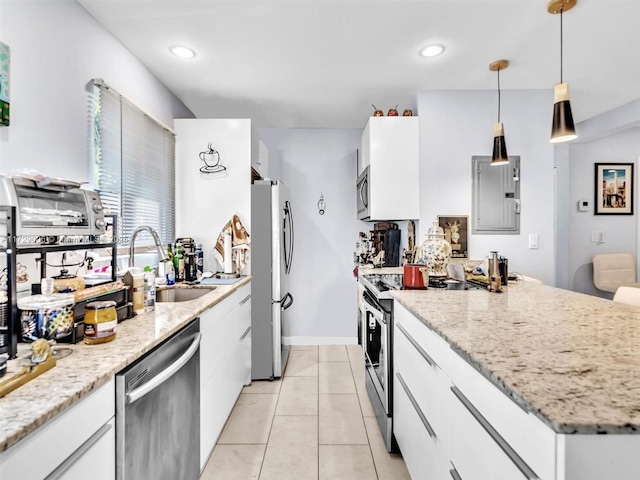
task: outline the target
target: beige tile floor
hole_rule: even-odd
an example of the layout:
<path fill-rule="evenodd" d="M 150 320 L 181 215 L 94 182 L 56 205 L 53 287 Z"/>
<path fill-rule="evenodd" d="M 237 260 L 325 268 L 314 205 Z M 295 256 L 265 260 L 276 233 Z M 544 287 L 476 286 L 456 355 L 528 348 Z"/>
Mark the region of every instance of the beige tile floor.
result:
<path fill-rule="evenodd" d="M 274 381 L 256 381 L 244 388 L 230 416 L 202 475 L 201 480 L 403 480 L 410 479 L 402 456 L 389 454 L 386 450 L 365 389 L 364 380 L 364 356 L 358 345 L 340 346 L 296 346 L 292 347 L 284 377 Z"/>

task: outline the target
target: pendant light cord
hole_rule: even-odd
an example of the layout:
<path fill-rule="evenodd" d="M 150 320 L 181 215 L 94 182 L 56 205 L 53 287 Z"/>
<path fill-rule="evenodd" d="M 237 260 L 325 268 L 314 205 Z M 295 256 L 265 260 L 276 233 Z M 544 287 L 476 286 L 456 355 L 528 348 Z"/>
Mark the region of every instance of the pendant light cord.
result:
<path fill-rule="evenodd" d="M 563 6 L 561 6 L 560 9 L 560 61 L 560 83 L 563 83 Z"/>
<path fill-rule="evenodd" d="M 497 73 L 498 96 L 498 123 L 500 123 L 500 115 L 501 107 L 500 109 L 501 104 L 500 85 L 500 68 L 498 68 Z"/>

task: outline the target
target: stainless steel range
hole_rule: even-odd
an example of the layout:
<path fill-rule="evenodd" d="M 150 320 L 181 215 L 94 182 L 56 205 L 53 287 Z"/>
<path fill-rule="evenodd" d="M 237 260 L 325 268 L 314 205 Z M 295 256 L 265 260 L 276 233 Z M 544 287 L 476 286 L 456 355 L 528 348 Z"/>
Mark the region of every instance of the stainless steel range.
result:
<path fill-rule="evenodd" d="M 365 379 L 367 391 L 388 451 L 399 451 L 392 430 L 393 392 L 392 378 L 393 372 L 392 353 L 393 337 L 393 300 L 389 290 L 402 288 L 402 275 L 362 275 L 359 280 L 365 288 L 363 296 L 364 312 L 364 320 L 362 340 L 365 357 L 366 372 Z"/>
<path fill-rule="evenodd" d="M 390 291 L 403 289 L 403 274 L 368 274 L 359 276 L 359 281 L 364 287 L 363 299 L 364 309 L 364 318 L 362 328 L 362 344 L 365 355 L 366 373 L 365 378 L 367 391 L 387 448 L 388 452 L 398 452 L 398 447 L 393 434 L 393 318 L 393 298 Z M 465 290 L 483 287 L 455 280 L 447 280 L 428 287 L 432 289 Z"/>

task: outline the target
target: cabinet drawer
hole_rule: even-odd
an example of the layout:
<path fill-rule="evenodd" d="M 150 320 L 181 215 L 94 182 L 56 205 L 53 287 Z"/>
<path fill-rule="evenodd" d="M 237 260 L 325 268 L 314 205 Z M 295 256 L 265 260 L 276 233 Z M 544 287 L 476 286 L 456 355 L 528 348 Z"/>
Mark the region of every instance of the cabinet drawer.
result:
<path fill-rule="evenodd" d="M 555 477 L 556 463 L 556 433 L 533 414 L 528 412 L 522 408 L 463 358 L 456 354 L 454 362 L 448 372 L 450 380 L 481 414 L 505 440 L 542 479 L 550 479 Z M 465 476 L 461 474 L 462 478 L 466 480 Z"/>
<path fill-rule="evenodd" d="M 412 479 L 417 480 L 423 480 L 444 479 L 448 478 L 449 466 L 448 458 L 437 438 L 430 435 L 418 411 L 411 400 L 407 391 L 397 376 L 394 379 L 394 407 L 393 428 L 395 436 Z"/>
<path fill-rule="evenodd" d="M 102 386 L 7 450 L 0 455 L 0 478 L 27 480 L 41 480 L 51 473 L 115 415 L 115 383 L 113 377 L 108 383 Z M 115 462 L 114 449 L 104 454 L 104 463 Z M 113 466 L 109 464 L 106 468 Z"/>
<path fill-rule="evenodd" d="M 394 364 L 397 370 L 402 376 L 419 407 L 432 426 L 444 449 L 448 452 L 449 448 L 449 413 L 450 383 L 448 378 L 405 328 L 400 324 L 396 323 L 394 333 Z M 394 388 L 398 384 L 394 382 Z"/>
<path fill-rule="evenodd" d="M 200 432 L 201 437 L 200 446 L 200 465 L 202 471 L 241 392 L 244 385 L 250 377 L 250 329 L 248 334 L 227 357 L 215 373 L 201 389 L 200 419 L 201 417 Z"/>
<path fill-rule="evenodd" d="M 250 300 L 243 303 L 239 304 L 203 335 L 200 352 L 201 372 L 201 386 L 212 376 L 228 354 L 238 345 L 243 335 L 251 325 L 250 306 Z"/>
<path fill-rule="evenodd" d="M 462 393 L 457 387 L 451 387 L 451 460 L 460 476 L 464 480 L 532 480 L 540 478 L 512 447 L 501 436 Z"/>
<path fill-rule="evenodd" d="M 448 372 L 448 368 L 451 363 L 453 357 L 458 355 L 450 349 L 449 345 L 445 340 L 415 317 L 412 313 L 397 301 L 394 301 L 394 322 L 404 328 L 409 334 L 444 372 Z"/>
<path fill-rule="evenodd" d="M 200 330 L 203 335 L 220 321 L 248 295 L 251 293 L 251 284 L 249 283 L 239 288 L 226 298 L 203 313 L 200 317 Z"/>

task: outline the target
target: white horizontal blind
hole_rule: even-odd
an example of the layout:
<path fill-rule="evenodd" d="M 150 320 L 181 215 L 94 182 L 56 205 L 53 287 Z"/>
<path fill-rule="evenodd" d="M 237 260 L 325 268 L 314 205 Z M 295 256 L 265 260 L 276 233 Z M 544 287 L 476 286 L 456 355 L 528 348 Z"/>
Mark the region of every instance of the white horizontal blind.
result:
<path fill-rule="evenodd" d="M 126 244 L 134 230 L 141 225 L 147 225 L 157 230 L 163 243 L 171 243 L 174 237 L 175 213 L 174 197 L 175 187 L 175 136 L 122 96 L 105 86 L 100 85 L 98 98 L 99 104 L 95 133 L 99 145 L 95 145 L 97 173 L 97 187 L 104 205 L 119 215 L 120 243 Z M 140 236 L 139 245 L 152 245 L 152 238 L 146 234 Z"/>

